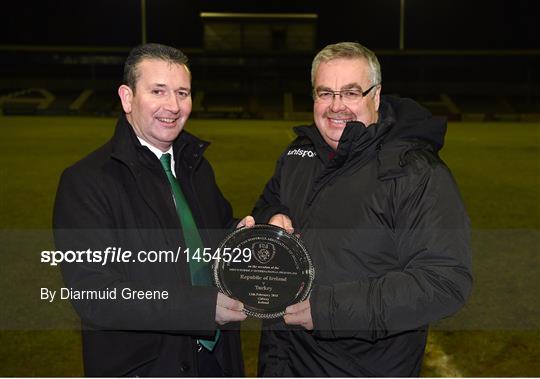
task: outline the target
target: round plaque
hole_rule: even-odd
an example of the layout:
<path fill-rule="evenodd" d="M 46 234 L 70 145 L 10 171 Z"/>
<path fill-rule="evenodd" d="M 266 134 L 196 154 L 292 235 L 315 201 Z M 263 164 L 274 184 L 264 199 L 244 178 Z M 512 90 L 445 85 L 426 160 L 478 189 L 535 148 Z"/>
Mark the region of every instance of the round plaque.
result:
<path fill-rule="evenodd" d="M 305 300 L 309 295 L 313 282 L 315 271 L 309 254 L 300 239 L 273 225 L 258 224 L 253 227 L 238 229 L 225 238 L 219 246 L 220 258 L 213 266 L 214 280 L 218 288 L 226 295 L 239 300 L 243 302 L 246 314 L 259 318 L 276 318 L 284 315 L 286 306 Z"/>

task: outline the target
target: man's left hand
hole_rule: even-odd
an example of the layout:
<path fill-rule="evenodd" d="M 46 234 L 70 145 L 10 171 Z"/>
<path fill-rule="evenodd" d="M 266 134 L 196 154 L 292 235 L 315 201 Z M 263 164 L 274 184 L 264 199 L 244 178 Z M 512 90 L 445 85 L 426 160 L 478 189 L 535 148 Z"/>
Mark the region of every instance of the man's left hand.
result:
<path fill-rule="evenodd" d="M 247 227 L 247 228 L 251 227 L 255 225 L 255 221 L 253 217 L 249 215 L 249 216 L 244 217 L 237 225 L 236 228 L 238 229 L 243 227 Z"/>
<path fill-rule="evenodd" d="M 293 325 L 298 325 L 302 326 L 307 330 L 313 330 L 313 323 L 312 319 L 309 299 L 304 301 L 290 306 L 286 308 L 285 313 L 284 320 L 286 324 Z"/>

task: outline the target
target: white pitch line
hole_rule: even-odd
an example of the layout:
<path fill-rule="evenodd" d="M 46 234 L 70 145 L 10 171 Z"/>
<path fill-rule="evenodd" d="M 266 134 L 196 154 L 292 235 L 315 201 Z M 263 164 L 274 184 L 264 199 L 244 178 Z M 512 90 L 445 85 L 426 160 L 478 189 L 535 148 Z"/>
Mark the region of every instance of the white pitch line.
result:
<path fill-rule="evenodd" d="M 92 95 L 94 91 L 90 89 L 85 89 L 71 104 L 69 108 L 71 110 L 78 111 L 84 104 Z"/>

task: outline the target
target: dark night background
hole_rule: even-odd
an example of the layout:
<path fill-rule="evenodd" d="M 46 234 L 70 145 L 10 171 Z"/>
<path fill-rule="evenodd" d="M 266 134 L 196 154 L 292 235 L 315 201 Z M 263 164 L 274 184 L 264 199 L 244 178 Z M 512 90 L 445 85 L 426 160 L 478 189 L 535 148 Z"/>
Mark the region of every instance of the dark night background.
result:
<path fill-rule="evenodd" d="M 221 117 L 305 119 L 311 109 L 309 66 L 317 50 L 328 44 L 343 41 L 358 41 L 376 52 L 382 65 L 383 93 L 414 97 L 434 113 L 446 115 L 451 119 L 463 119 L 461 114 L 486 114 L 487 119 L 497 119 L 496 113 L 540 114 L 540 30 L 536 2 L 531 0 L 435 0 L 405 0 L 404 49 L 400 49 L 400 0 L 356 1 L 347 2 L 302 0 L 287 1 L 269 0 L 146 0 L 147 41 L 167 44 L 184 49 L 191 61 L 195 104 L 193 117 Z M 108 0 L 78 1 L 58 0 L 54 1 L 20 1 L 4 5 L 3 19 L 0 25 L 0 96 L 12 96 L 30 88 L 46 89 L 57 98 L 45 109 L 30 108 L 26 103 L 4 104 L 4 114 L 74 114 L 66 108 L 84 91 L 92 91 L 75 115 L 116 115 L 120 108 L 115 90 L 121 79 L 123 62 L 130 48 L 142 42 L 141 0 Z M 203 20 L 201 12 L 250 13 L 305 13 L 317 15 L 314 21 L 294 21 L 312 29 L 307 33 L 290 28 L 290 21 L 258 19 L 239 24 L 237 18 L 224 21 L 230 29 L 215 27 L 214 20 Z M 227 33 L 235 28 L 242 28 L 241 41 L 236 33 L 231 39 Z M 308 38 L 308 43 L 291 45 L 290 39 Z M 215 38 L 213 45 L 208 43 L 205 32 Z M 254 29 L 265 35 L 260 41 Z"/>
<path fill-rule="evenodd" d="M 302 0 L 287 1 L 203 0 L 147 0 L 148 39 L 181 47 L 200 47 L 202 43 L 202 26 L 199 16 L 199 12 L 272 12 L 315 13 L 319 15 L 318 26 L 318 46 L 342 40 L 357 40 L 373 49 L 398 49 L 400 0 L 355 1 L 345 2 Z M 512 1 L 488 0 L 407 0 L 405 9 L 406 49 L 539 49 L 540 45 L 537 5 L 533 0 L 516 0 Z M 3 6 L 11 11 L 3 13 L 2 28 L 3 44 L 55 45 L 112 46 L 132 46 L 140 42 L 140 2 L 136 0 L 108 0 L 78 1 L 58 0 L 54 1 L 18 1 Z"/>

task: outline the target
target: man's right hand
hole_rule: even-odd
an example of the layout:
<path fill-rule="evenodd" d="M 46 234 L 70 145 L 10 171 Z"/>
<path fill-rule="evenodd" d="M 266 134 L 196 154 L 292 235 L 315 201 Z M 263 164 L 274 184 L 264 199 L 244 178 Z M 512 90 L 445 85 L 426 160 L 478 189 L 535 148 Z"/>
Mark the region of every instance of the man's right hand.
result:
<path fill-rule="evenodd" d="M 279 227 L 284 229 L 288 232 L 287 233 L 291 234 L 294 232 L 294 228 L 293 228 L 291 219 L 286 215 L 284 214 L 278 213 L 271 217 L 268 223 Z"/>
<path fill-rule="evenodd" d="M 237 300 L 230 298 L 223 294 L 218 292 L 217 302 L 216 307 L 216 313 L 215 320 L 218 325 L 223 325 L 229 322 L 238 321 L 242 321 L 246 319 L 247 315 L 243 311 L 244 308 L 243 303 Z"/>

